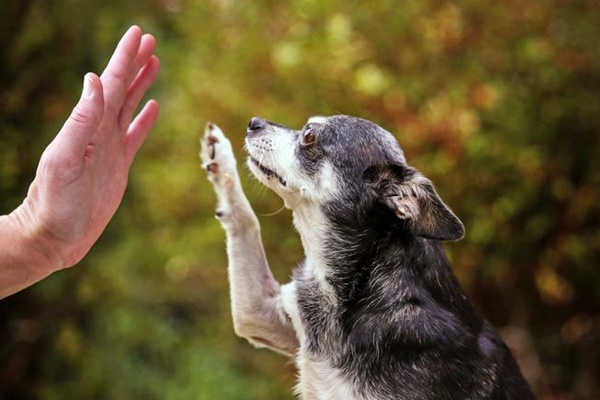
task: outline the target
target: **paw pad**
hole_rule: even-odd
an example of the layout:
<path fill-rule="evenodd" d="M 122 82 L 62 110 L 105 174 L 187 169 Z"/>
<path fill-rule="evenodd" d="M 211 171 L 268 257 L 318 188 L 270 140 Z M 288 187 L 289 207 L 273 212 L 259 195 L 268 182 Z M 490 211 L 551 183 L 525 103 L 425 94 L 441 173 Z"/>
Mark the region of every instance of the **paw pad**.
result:
<path fill-rule="evenodd" d="M 219 168 L 218 164 L 213 162 L 206 165 L 206 168 L 207 172 L 214 173 L 214 174 L 218 173 L 219 169 Z M 215 156 L 211 157 L 214 158 L 214 157 Z M 214 153 L 214 148 L 213 151 Z"/>

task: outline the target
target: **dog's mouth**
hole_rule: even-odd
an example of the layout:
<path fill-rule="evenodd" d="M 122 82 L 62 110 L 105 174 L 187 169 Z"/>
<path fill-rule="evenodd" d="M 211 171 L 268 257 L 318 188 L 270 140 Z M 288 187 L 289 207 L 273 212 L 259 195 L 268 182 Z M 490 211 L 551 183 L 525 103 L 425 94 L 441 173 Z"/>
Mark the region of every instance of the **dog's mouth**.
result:
<path fill-rule="evenodd" d="M 276 178 L 280 183 L 282 185 L 285 187 L 287 184 L 286 180 L 274 171 L 262 165 L 258 160 L 253 157 L 250 157 L 250 161 L 268 178 Z"/>

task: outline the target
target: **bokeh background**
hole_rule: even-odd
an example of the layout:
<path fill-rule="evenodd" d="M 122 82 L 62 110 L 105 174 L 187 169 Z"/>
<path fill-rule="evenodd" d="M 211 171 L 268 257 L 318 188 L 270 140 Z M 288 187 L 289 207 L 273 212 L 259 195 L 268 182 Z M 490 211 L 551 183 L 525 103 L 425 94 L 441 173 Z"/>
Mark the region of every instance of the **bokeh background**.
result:
<path fill-rule="evenodd" d="M 371 119 L 396 134 L 412 164 L 434 180 L 442 196 L 466 224 L 466 239 L 446 246 L 456 272 L 476 306 L 503 334 L 540 399 L 600 399 L 600 3 L 593 0 L 499 1 L 391 0 L 254 0 L 0 0 L 0 212 L 8 213 L 22 202 L 43 148 L 51 141 L 79 97 L 84 72 L 102 70 L 122 33 L 134 22 L 156 35 L 162 73 L 150 94 L 162 104 L 160 120 L 136 159 L 123 205 L 91 253 L 76 267 L 56 274 L 33 287 L 0 302 L 0 399 L 290 399 L 296 371 L 288 360 L 267 350 L 256 350 L 233 334 L 228 298 L 224 234 L 213 216 L 215 197 L 198 162 L 198 136 L 207 121 L 215 121 L 230 135 L 240 159 L 246 123 L 254 114 L 300 128 L 309 115 L 343 113 Z M 284 282 L 303 254 L 288 211 L 279 212 L 281 201 L 241 170 L 244 184 L 262 223 L 265 246 L 276 277 Z"/>

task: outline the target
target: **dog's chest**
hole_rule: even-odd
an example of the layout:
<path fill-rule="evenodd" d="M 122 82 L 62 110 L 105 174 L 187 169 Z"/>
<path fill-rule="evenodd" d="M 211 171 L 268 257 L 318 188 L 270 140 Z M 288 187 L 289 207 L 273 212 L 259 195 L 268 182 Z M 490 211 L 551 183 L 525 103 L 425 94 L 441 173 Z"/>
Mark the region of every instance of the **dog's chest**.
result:
<path fill-rule="evenodd" d="M 355 389 L 349 380 L 344 377 L 340 370 L 332 367 L 327 360 L 319 361 L 312 360 L 308 353 L 301 349 L 296 359 L 296 363 L 299 371 L 299 380 L 296 387 L 296 390 L 303 400 L 351 400 L 363 398 L 358 396 Z"/>
<path fill-rule="evenodd" d="M 364 396 L 358 396 L 356 389 L 343 371 L 333 365 L 334 361 L 325 355 L 331 351 L 324 351 L 315 347 L 325 346 L 330 347 L 333 342 L 337 342 L 336 333 L 331 331 L 331 325 L 332 321 L 328 321 L 327 311 L 321 308 L 322 304 L 317 305 L 319 299 L 301 299 L 299 304 L 297 282 L 294 281 L 282 287 L 282 294 L 285 310 L 291 319 L 297 334 L 300 345 L 296 360 L 299 376 L 298 383 L 296 387 L 297 392 L 303 400 L 321 399 L 340 400 L 364 399 Z M 307 316 L 306 303 L 304 309 L 299 308 L 301 303 L 308 300 L 314 300 L 315 304 L 311 314 Z M 316 325 L 326 325 L 330 329 L 322 329 Z"/>

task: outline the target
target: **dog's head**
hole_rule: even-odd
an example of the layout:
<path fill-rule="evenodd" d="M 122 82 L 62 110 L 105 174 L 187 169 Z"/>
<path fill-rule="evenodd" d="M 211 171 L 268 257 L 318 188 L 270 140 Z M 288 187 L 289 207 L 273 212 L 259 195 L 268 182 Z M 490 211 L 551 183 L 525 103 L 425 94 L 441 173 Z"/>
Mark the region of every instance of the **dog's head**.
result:
<path fill-rule="evenodd" d="M 464 228 L 461 222 L 443 202 L 428 179 L 415 169 L 407 165 L 402 150 L 392 134 L 370 121 L 350 116 L 338 115 L 327 117 L 312 117 L 301 130 L 293 130 L 282 125 L 255 117 L 250 121 L 247 132 L 246 145 L 249 154 L 248 165 L 258 179 L 281 196 L 288 207 L 294 209 L 300 206 L 333 207 L 351 216 L 377 215 L 382 218 L 389 219 L 418 236 L 439 240 L 458 240 L 464 235 Z"/>

